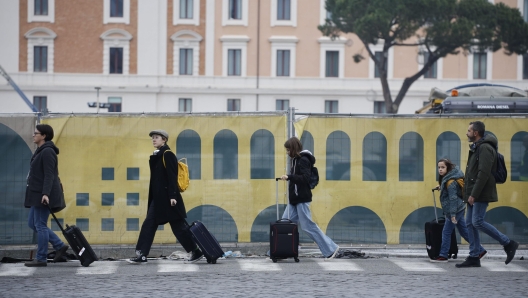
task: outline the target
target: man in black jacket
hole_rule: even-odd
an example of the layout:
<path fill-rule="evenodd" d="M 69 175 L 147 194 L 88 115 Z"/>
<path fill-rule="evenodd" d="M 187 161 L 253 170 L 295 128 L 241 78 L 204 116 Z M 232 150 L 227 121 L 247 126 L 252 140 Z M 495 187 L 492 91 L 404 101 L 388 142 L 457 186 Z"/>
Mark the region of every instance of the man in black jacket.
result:
<path fill-rule="evenodd" d="M 496 160 L 497 154 L 496 150 L 498 141 L 493 134 L 485 134 L 485 126 L 483 122 L 477 121 L 470 123 L 467 132 L 468 141 L 472 142 L 470 149 L 465 175 L 464 194 L 464 201 L 467 203 L 466 220 L 468 227 L 470 246 L 470 255 L 462 264 L 456 264 L 457 268 L 466 267 L 480 267 L 480 261 L 479 257 L 480 243 L 479 231 L 482 231 L 503 245 L 507 256 L 505 263 L 509 264 L 514 257 L 519 244 L 515 241 L 510 239 L 484 220 L 489 202 L 497 202 L 498 198 L 495 178 L 491 172 L 496 170 L 497 165 Z"/>

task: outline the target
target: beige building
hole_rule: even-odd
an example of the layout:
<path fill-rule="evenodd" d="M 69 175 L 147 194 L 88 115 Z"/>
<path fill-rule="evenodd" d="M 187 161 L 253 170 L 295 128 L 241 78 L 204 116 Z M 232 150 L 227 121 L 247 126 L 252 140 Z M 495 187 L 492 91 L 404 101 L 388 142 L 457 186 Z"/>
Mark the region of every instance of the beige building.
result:
<path fill-rule="evenodd" d="M 317 27 L 326 17 L 323 0 L 103 0 L 78 1 L 58 0 L 0 0 L 0 63 L 38 109 L 54 112 L 188 112 L 267 111 L 295 107 L 301 113 L 352 113 L 366 114 L 383 112 L 381 85 L 372 62 L 369 58 L 355 64 L 351 56 L 366 52 L 356 35 L 350 34 L 333 41 L 323 36 Z M 480 82 L 502 84 L 528 90 L 528 56 L 507 56 L 500 50 L 496 52 L 452 55 L 439 60 L 434 68 L 412 86 L 400 108 L 399 113 L 412 113 L 423 105 L 432 87 L 447 89 L 460 85 Z M 389 83 L 395 95 L 404 79 L 420 69 L 418 48 L 401 47 L 390 50 L 388 69 Z M 31 111 L 8 84 L 0 84 L 0 112 L 26 112 Z M 518 8 L 528 22 L 528 0 L 501 0 L 507 5 Z M 90 108 L 88 103 L 98 101 L 107 104 L 100 109 Z M 371 47 L 381 50 L 382 43 Z"/>

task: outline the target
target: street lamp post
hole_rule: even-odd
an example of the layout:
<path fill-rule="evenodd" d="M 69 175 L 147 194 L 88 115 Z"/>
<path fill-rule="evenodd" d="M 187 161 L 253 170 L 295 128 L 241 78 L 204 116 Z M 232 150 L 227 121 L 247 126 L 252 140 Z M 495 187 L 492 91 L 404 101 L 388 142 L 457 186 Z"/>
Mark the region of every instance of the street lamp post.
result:
<path fill-rule="evenodd" d="M 98 115 L 99 111 L 99 89 L 100 91 L 101 87 L 95 87 L 95 88 L 97 91 L 97 99 L 96 108 L 97 108 L 96 112 Z"/>

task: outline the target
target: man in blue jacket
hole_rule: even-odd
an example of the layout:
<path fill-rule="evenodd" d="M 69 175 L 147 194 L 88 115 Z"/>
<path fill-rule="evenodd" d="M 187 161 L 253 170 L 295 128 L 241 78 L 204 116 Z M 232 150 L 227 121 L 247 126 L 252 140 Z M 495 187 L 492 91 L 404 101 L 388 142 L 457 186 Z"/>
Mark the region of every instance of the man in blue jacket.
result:
<path fill-rule="evenodd" d="M 496 150 L 498 141 L 493 134 L 485 134 L 485 124 L 480 121 L 470 122 L 467 132 L 468 141 L 471 142 L 469 155 L 464 180 L 464 201 L 467 203 L 466 220 L 468 227 L 470 247 L 470 255 L 462 264 L 456 264 L 457 268 L 468 267 L 481 267 L 479 258 L 480 242 L 479 231 L 482 231 L 497 241 L 503 246 L 507 256 L 505 264 L 509 264 L 514 257 L 519 244 L 500 232 L 492 225 L 484 221 L 487 207 L 490 202 L 497 202 L 498 198 L 495 178 L 491 172 L 496 170 L 497 165 L 496 160 L 497 154 Z"/>

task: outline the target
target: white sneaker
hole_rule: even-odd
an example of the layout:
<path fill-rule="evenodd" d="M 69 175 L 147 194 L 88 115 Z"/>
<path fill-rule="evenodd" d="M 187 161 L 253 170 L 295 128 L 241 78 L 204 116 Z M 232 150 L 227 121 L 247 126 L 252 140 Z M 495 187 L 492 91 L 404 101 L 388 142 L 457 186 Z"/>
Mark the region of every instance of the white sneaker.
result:
<path fill-rule="evenodd" d="M 328 261 L 334 259 L 339 251 L 340 247 L 339 249 L 339 245 L 331 256 L 325 258 L 324 261 Z"/>

